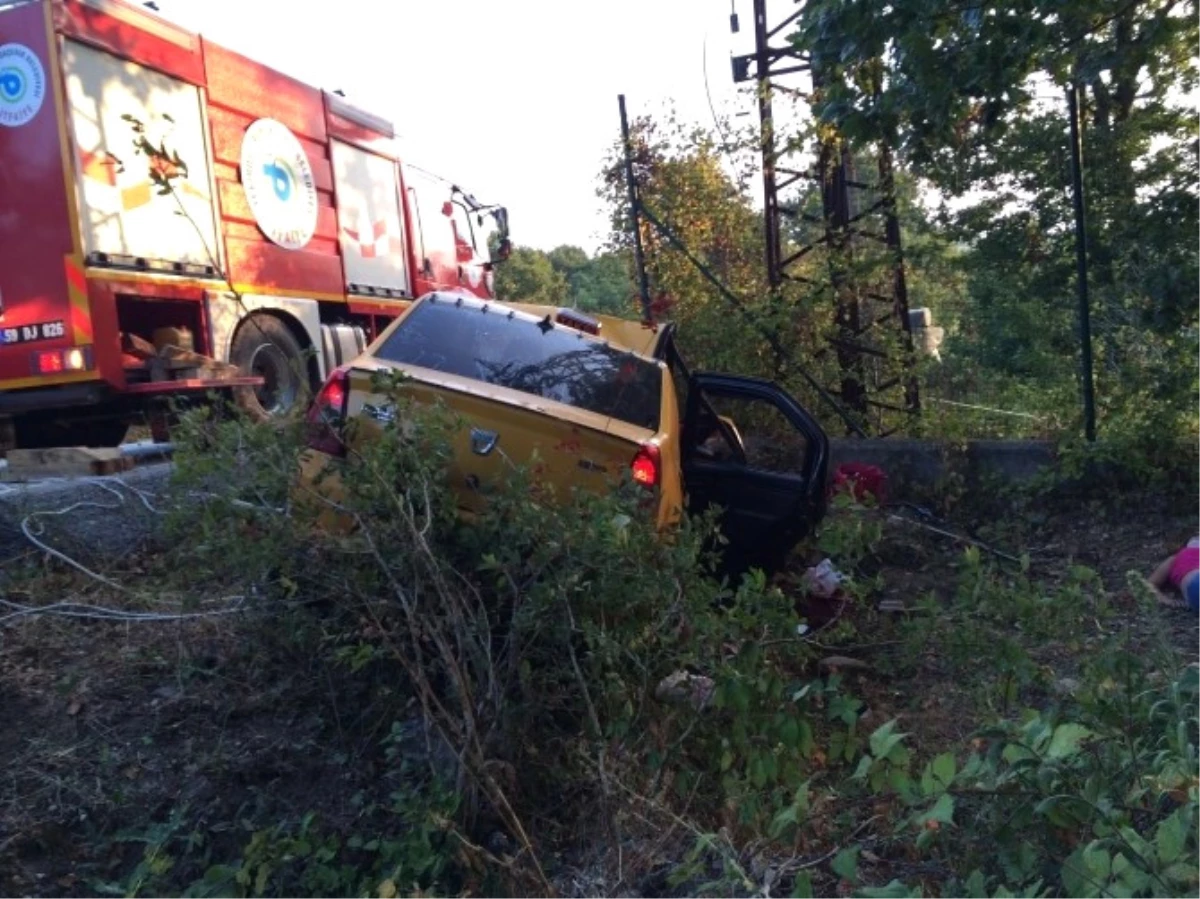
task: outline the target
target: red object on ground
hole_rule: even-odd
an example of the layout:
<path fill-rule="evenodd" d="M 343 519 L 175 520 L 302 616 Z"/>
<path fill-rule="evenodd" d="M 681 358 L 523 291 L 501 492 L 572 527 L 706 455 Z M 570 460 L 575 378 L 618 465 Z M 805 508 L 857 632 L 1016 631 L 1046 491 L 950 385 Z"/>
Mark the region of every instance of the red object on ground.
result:
<path fill-rule="evenodd" d="M 856 501 L 862 501 L 866 494 L 871 494 L 880 505 L 886 501 L 888 475 L 877 466 L 859 462 L 847 462 L 839 466 L 834 472 L 830 491 L 831 495 L 840 492 L 850 492 Z"/>

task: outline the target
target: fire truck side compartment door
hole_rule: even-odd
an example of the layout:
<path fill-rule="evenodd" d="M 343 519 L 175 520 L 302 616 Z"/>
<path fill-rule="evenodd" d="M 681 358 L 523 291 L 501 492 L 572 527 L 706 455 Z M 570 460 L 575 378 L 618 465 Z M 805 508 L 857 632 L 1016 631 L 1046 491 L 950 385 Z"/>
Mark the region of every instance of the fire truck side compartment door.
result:
<path fill-rule="evenodd" d="M 198 87 L 72 40 L 65 40 L 63 62 L 81 209 L 80 224 L 85 252 L 171 263 L 179 262 L 208 267 L 219 250 L 204 111 Z M 150 174 L 151 159 L 134 151 L 134 123 L 124 115 L 142 124 L 147 141 L 176 155 L 186 167 L 186 178 L 178 166 L 164 166 L 181 176 L 171 180 L 184 215 L 173 197 L 160 196 Z"/>
<path fill-rule="evenodd" d="M 338 208 L 339 240 L 347 288 L 351 293 L 370 294 L 365 288 L 385 289 L 411 295 L 412 289 L 407 259 L 407 236 L 401 211 L 396 162 L 333 139 L 331 145 Z"/>

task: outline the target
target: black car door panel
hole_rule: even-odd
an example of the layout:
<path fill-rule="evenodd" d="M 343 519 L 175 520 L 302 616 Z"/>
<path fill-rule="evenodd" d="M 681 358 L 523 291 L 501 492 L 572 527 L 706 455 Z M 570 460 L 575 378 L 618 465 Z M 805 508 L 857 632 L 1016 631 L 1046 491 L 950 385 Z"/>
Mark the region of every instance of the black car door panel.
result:
<path fill-rule="evenodd" d="M 695 513 L 714 505 L 722 508 L 722 529 L 735 553 L 764 567 L 773 567 L 814 526 L 824 511 L 824 493 L 828 462 L 828 439 L 807 410 L 778 385 L 760 379 L 699 373 L 690 377 L 683 431 L 683 471 L 690 509 Z"/>

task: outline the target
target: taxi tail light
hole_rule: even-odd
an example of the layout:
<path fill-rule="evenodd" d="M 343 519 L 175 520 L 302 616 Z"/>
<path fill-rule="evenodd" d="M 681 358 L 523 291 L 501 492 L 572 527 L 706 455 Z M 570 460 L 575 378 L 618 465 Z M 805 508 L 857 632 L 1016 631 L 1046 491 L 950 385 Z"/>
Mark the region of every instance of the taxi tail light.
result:
<path fill-rule="evenodd" d="M 333 371 L 317 395 L 307 414 L 308 447 L 336 457 L 345 457 L 346 449 L 342 436 L 347 408 L 349 392 L 349 366 L 342 366 Z"/>
<path fill-rule="evenodd" d="M 644 444 L 639 449 L 631 463 L 631 474 L 634 482 L 648 489 L 652 489 L 658 486 L 661 478 L 661 454 L 658 446 L 654 444 Z"/>

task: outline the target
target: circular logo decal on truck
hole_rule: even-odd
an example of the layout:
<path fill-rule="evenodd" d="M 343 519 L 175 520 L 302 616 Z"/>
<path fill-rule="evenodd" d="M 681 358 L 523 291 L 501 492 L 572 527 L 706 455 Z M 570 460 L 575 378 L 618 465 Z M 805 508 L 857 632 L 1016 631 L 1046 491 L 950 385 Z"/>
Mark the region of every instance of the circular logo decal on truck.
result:
<path fill-rule="evenodd" d="M 41 62 L 31 50 L 22 44 L 10 43 L 0 45 L 0 126 L 19 127 L 33 119 L 41 108 L 46 92 L 45 74 Z"/>
<path fill-rule="evenodd" d="M 258 119 L 248 128 L 244 137 L 241 155 L 241 178 L 251 210 L 261 230 L 271 241 L 284 248 L 295 250 L 304 247 L 313 237 L 317 220 L 317 196 L 312 169 L 305 153 L 297 138 L 281 123 L 272 119 Z"/>

